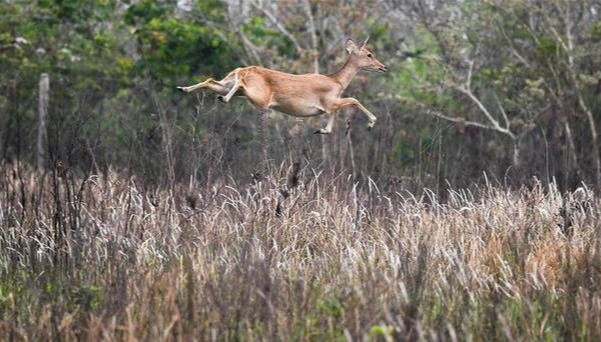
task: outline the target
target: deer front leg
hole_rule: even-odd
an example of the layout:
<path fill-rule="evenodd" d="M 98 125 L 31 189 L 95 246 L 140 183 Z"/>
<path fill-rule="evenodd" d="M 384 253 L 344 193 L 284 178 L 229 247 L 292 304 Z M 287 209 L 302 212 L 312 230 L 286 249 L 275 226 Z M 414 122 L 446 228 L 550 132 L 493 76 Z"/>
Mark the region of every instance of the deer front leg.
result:
<path fill-rule="evenodd" d="M 177 87 L 177 89 L 183 92 L 189 93 L 197 91 L 203 88 L 207 88 L 221 94 L 228 94 L 228 89 L 223 84 L 211 78 L 207 80 L 199 83 L 188 87 Z"/>
<path fill-rule="evenodd" d="M 367 116 L 369 121 L 368 126 L 368 128 L 372 128 L 375 124 L 377 120 L 377 117 L 373 114 L 360 103 L 357 99 L 348 97 L 350 98 L 343 98 L 336 104 L 337 110 L 346 106 L 354 106 L 360 109 Z"/>

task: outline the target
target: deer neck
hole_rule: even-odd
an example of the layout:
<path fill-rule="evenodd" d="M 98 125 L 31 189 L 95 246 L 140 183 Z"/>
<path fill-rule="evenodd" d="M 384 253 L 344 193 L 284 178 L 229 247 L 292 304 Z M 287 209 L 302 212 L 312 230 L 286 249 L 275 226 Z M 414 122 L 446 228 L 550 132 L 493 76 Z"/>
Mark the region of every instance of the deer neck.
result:
<path fill-rule="evenodd" d="M 347 60 L 343 67 L 338 71 L 330 76 L 335 79 L 342 85 L 343 89 L 346 89 L 356 74 L 360 70 L 357 62 L 351 54 Z"/>

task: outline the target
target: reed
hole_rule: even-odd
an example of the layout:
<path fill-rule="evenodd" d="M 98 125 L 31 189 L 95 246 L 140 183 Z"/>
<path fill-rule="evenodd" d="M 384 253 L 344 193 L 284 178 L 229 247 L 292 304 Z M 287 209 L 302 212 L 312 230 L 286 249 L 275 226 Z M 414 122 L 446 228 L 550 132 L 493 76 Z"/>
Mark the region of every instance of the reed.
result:
<path fill-rule="evenodd" d="M 536 185 L 530 189 L 514 190 L 492 187 L 448 192 L 444 203 L 429 190 L 417 195 L 396 189 L 381 190 L 371 181 L 356 183 L 344 175 L 328 176 L 298 165 L 273 167 L 246 183 L 224 178 L 209 184 L 178 184 L 156 188 L 111 169 L 103 176 L 76 176 L 64 169 L 42 174 L 35 169 L 8 165 L 0 173 L 0 337 L 4 340 L 292 340 L 311 341 L 334 340 L 478 340 L 601 340 L 601 277 L 599 201 L 585 189 L 563 196 L 552 186 Z"/>

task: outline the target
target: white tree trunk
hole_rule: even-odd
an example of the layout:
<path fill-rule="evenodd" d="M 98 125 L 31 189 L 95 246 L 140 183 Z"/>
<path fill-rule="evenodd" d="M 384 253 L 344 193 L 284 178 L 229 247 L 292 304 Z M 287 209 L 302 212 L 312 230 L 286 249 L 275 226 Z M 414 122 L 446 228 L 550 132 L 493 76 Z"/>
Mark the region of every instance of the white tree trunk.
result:
<path fill-rule="evenodd" d="M 37 142 L 37 166 L 40 171 L 44 170 L 47 164 L 46 157 L 47 133 L 47 118 L 48 112 L 49 90 L 49 76 L 46 72 L 40 75 L 39 88 L 39 102 L 38 106 L 39 114 L 39 118 Z"/>

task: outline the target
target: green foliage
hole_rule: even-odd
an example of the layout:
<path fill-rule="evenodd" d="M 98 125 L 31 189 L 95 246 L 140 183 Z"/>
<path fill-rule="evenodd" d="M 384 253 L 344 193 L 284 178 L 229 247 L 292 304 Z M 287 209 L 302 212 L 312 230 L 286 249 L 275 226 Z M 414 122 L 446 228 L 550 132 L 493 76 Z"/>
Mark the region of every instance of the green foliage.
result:
<path fill-rule="evenodd" d="M 165 18 L 167 14 L 171 12 L 174 6 L 169 4 L 165 2 L 160 2 L 149 0 L 143 0 L 129 7 L 126 14 L 124 18 L 127 24 L 135 26 L 136 25 L 143 25 L 148 23 L 152 20 L 156 18 Z"/>
<path fill-rule="evenodd" d="M 88 311 L 93 311 L 99 309 L 102 302 L 102 298 L 103 290 L 100 286 L 90 285 L 84 283 L 77 287 L 74 291 L 73 295 L 74 303 L 80 306 L 81 310 Z"/>
<path fill-rule="evenodd" d="M 378 338 L 382 338 L 386 341 L 394 341 L 394 327 L 389 325 L 373 325 L 369 330 L 369 337 L 374 340 L 378 340 Z"/>
<path fill-rule="evenodd" d="M 288 57 L 289 58 L 299 58 L 298 54 L 291 40 L 280 32 L 268 27 L 266 18 L 262 16 L 258 16 L 252 18 L 248 23 L 243 26 L 243 32 L 250 37 L 254 44 L 270 46 L 272 48 L 276 50 L 279 55 Z"/>
<path fill-rule="evenodd" d="M 416 106 L 425 106 L 433 108 L 444 108 L 446 112 L 454 113 L 458 111 L 460 107 L 453 95 L 455 91 L 446 87 L 447 76 L 447 72 L 444 65 L 440 62 L 440 56 L 441 50 L 434 36 L 426 31 L 423 27 L 415 28 L 420 34 L 421 44 L 413 50 L 405 53 L 409 57 L 405 59 L 400 68 L 399 72 L 394 75 L 394 81 L 398 86 L 399 92 L 398 96 L 408 108 L 413 108 Z"/>
<path fill-rule="evenodd" d="M 170 81 L 170 88 L 173 82 L 185 75 L 200 73 L 206 75 L 212 75 L 215 70 L 225 71 L 233 68 L 236 62 L 236 58 L 233 50 L 228 42 L 224 40 L 224 36 L 211 27 L 186 19 L 174 18 L 175 4 L 159 3 L 149 0 L 145 0 L 131 6 L 125 15 L 126 22 L 135 27 L 135 35 L 138 42 L 138 51 L 142 55 L 135 65 L 136 74 L 141 75 L 147 74 L 156 80 L 164 81 Z M 211 16 L 223 17 L 223 5 L 217 2 L 201 2 L 200 11 Z"/>

